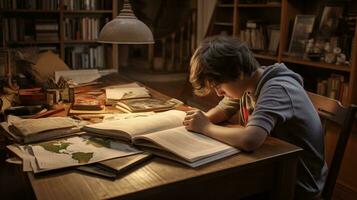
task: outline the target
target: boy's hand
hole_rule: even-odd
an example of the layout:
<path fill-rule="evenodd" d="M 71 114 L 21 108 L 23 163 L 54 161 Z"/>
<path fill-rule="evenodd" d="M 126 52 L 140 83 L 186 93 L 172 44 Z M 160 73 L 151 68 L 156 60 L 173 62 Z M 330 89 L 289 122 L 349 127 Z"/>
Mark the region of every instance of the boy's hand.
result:
<path fill-rule="evenodd" d="M 190 110 L 192 111 L 187 111 L 186 116 L 183 122 L 183 124 L 187 130 L 188 130 L 200 133 L 204 133 L 205 131 L 211 123 L 207 117 L 202 111 L 198 110 Z"/>

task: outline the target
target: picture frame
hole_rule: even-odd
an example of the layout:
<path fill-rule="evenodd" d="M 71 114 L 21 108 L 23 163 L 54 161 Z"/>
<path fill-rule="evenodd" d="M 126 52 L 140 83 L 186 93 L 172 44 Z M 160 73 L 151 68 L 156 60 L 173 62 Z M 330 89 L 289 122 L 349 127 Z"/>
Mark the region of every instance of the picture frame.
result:
<path fill-rule="evenodd" d="M 289 44 L 288 53 L 291 55 L 297 56 L 301 56 L 304 54 L 305 50 L 306 41 L 309 39 L 311 34 L 312 34 L 315 22 L 316 16 L 314 15 L 296 15 L 294 22 L 293 30 L 291 35 L 291 39 Z"/>
<path fill-rule="evenodd" d="M 336 5 L 330 4 L 332 5 L 326 5 L 321 9 L 320 14 L 320 19 L 318 29 L 318 33 L 317 35 L 318 39 L 323 40 L 327 40 L 334 36 L 336 32 L 339 25 L 339 21 L 341 17 L 342 19 L 344 9 L 343 5 L 335 4 Z"/>

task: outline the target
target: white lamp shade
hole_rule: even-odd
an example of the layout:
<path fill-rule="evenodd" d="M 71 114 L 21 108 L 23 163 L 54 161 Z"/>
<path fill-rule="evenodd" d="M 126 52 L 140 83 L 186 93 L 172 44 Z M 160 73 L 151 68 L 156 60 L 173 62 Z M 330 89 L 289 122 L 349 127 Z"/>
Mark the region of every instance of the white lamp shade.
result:
<path fill-rule="evenodd" d="M 125 0 L 123 9 L 120 12 L 119 16 L 118 16 L 106 24 L 102 29 L 99 35 L 97 42 L 103 43 L 118 44 L 153 44 L 154 40 L 153 35 L 150 29 L 144 23 L 137 19 L 132 10 L 131 6 L 127 0 Z"/>

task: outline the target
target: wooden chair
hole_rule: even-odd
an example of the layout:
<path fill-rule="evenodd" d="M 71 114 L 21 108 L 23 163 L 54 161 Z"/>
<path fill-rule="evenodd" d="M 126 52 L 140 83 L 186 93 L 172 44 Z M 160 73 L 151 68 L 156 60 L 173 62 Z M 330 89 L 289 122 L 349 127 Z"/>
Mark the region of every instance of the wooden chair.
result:
<path fill-rule="evenodd" d="M 352 105 L 345 107 L 338 101 L 333 99 L 308 92 L 308 94 L 314 106 L 318 112 L 325 132 L 326 132 L 326 123 L 331 122 L 339 126 L 340 130 L 337 137 L 338 137 L 336 145 L 332 158 L 327 177 L 321 196 L 322 199 L 330 200 L 332 197 L 333 191 L 339 172 L 340 167 L 342 162 L 345 150 L 351 131 L 355 117 L 357 109 L 357 105 Z"/>

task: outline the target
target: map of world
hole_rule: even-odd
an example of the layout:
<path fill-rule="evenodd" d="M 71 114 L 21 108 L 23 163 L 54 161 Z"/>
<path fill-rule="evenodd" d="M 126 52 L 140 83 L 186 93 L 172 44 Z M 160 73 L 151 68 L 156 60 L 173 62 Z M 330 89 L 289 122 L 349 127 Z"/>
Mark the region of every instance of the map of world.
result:
<path fill-rule="evenodd" d="M 78 137 L 67 138 L 50 141 L 43 142 L 35 144 L 29 146 L 31 149 L 36 160 L 39 170 L 44 170 L 60 168 L 79 165 L 87 164 L 109 159 L 128 155 L 133 154 L 141 152 L 128 144 L 110 139 L 97 137 L 87 136 L 82 136 Z"/>

